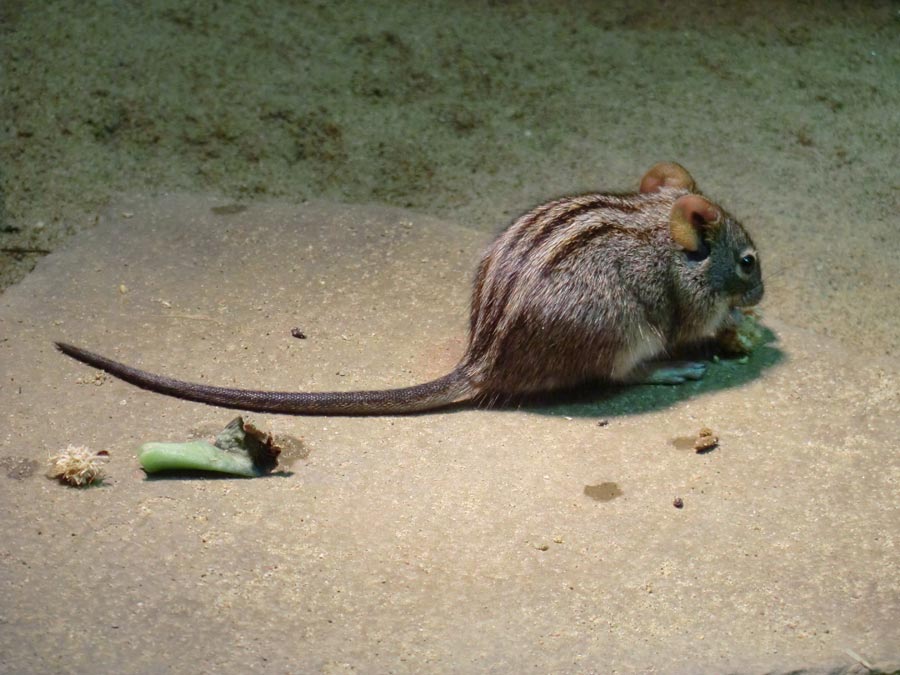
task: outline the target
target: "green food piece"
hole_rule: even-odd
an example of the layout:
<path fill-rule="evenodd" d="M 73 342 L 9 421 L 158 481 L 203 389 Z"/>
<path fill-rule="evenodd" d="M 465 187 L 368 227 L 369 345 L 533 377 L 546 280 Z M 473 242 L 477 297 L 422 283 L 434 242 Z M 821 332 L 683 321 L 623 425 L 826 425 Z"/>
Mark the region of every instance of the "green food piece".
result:
<path fill-rule="evenodd" d="M 205 441 L 198 440 L 184 443 L 149 442 L 140 446 L 139 461 L 143 469 L 148 473 L 170 470 L 205 470 L 251 477 L 260 475 L 249 456 L 223 450 Z"/>
<path fill-rule="evenodd" d="M 280 451 L 272 442 L 271 437 L 258 431 L 238 417 L 229 424 L 218 436 L 214 445 L 202 440 L 198 440 L 181 443 L 149 442 L 140 446 L 138 459 L 143 469 L 148 473 L 177 470 L 194 470 L 218 472 L 247 477 L 256 477 L 271 472 L 277 465 L 277 457 Z"/>

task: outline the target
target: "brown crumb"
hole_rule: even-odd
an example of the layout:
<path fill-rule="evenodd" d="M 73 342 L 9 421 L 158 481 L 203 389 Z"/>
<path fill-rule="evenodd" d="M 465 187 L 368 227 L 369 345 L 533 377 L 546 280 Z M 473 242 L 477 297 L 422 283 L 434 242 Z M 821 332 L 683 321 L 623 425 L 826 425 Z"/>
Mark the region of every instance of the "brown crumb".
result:
<path fill-rule="evenodd" d="M 684 507 L 683 499 L 680 497 L 676 497 L 673 502 L 673 506 L 676 508 L 680 509 Z"/>
<path fill-rule="evenodd" d="M 719 439 L 709 427 L 702 427 L 698 433 L 693 445 L 694 450 L 698 453 L 702 453 L 710 450 L 714 448 L 718 445 Z"/>

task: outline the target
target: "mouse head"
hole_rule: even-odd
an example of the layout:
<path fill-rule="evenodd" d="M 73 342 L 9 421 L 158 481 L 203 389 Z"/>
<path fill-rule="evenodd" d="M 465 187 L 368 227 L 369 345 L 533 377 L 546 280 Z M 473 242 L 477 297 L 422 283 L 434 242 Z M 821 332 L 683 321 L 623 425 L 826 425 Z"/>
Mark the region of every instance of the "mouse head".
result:
<path fill-rule="evenodd" d="M 669 232 L 674 243 L 682 250 L 688 265 L 701 272 L 700 276 L 693 277 L 697 283 L 707 283 L 711 292 L 727 296 L 730 307 L 756 305 L 762 299 L 763 289 L 758 253 L 749 236 L 741 225 L 718 206 L 698 194 L 687 194 L 677 199 L 673 205 L 669 220 Z"/>

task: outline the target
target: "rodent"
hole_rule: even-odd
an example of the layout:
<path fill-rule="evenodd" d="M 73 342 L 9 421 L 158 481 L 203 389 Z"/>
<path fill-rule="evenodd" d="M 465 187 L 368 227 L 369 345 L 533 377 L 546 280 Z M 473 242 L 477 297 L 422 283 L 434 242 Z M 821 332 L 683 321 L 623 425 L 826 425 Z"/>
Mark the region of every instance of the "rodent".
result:
<path fill-rule="evenodd" d="M 642 179 L 638 193 L 584 195 L 559 199 L 540 205 L 516 219 L 485 251 L 475 276 L 471 302 L 468 346 L 456 369 L 443 377 L 415 386 L 385 390 L 313 393 L 242 390 L 185 382 L 142 371 L 59 341 L 56 345 L 61 352 L 133 384 L 163 394 L 219 406 L 274 413 L 336 415 L 388 415 L 430 410 L 468 401 L 493 400 L 576 385 L 591 380 L 674 383 L 703 376 L 704 364 L 659 365 L 654 362 L 684 344 L 710 336 L 727 325 L 733 308 L 757 305 L 764 293 L 758 253 L 749 235 L 735 218 L 700 194 L 687 170 L 672 162 L 653 166 Z"/>

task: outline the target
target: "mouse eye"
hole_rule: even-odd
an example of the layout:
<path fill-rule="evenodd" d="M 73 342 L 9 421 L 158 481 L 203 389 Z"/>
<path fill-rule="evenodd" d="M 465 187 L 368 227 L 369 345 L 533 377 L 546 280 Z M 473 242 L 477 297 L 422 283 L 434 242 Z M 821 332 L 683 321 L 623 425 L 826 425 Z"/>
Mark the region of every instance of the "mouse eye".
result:
<path fill-rule="evenodd" d="M 742 273 L 747 274 L 752 273 L 756 266 L 756 259 L 755 255 L 751 254 L 747 254 L 740 258 L 739 263 L 740 269 Z"/>

